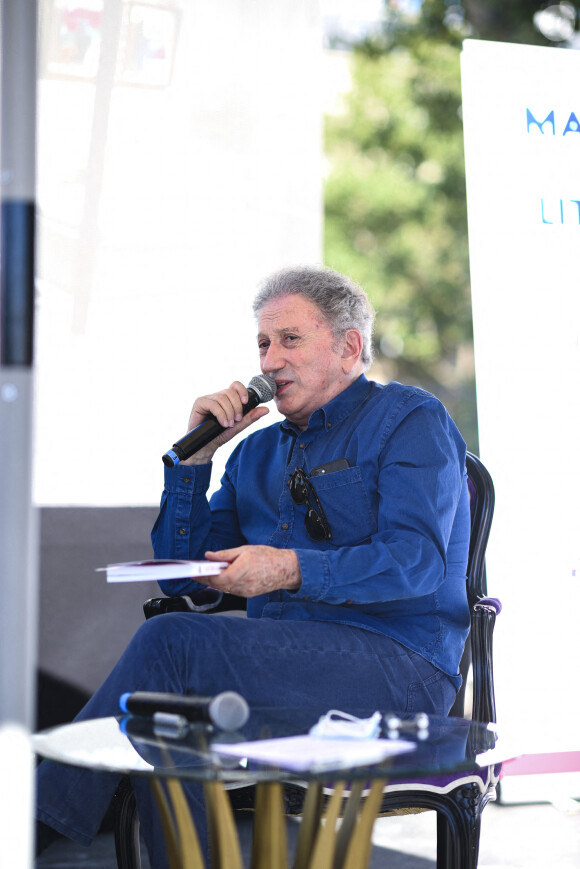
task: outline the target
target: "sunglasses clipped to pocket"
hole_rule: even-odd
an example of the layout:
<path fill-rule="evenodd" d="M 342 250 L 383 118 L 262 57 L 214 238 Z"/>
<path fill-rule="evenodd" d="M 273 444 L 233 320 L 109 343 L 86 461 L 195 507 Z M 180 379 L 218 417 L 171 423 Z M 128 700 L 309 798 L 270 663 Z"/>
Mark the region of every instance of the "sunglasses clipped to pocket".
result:
<path fill-rule="evenodd" d="M 305 524 L 306 530 L 311 539 L 318 542 L 332 539 L 332 533 L 327 519 L 317 494 L 307 474 L 301 468 L 296 468 L 288 481 L 289 490 L 293 501 L 298 506 L 307 505 L 308 509 L 305 518 Z M 350 467 L 348 460 L 344 457 L 313 468 L 310 473 L 310 477 L 321 476 L 345 469 Z"/>

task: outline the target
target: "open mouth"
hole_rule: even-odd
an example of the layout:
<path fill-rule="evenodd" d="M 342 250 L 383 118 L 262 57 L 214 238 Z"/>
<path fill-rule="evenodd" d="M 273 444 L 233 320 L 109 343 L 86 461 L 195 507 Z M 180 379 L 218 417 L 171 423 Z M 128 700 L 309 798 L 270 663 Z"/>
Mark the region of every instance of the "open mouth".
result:
<path fill-rule="evenodd" d="M 276 383 L 277 389 L 276 396 L 279 396 L 285 392 L 287 388 L 291 385 L 291 381 L 281 380 L 277 380 Z"/>

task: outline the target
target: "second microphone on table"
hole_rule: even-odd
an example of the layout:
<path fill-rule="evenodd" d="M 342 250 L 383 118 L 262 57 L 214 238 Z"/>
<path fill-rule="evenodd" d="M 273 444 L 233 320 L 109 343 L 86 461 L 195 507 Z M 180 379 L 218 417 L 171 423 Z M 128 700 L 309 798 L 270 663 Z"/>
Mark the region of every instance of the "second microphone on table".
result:
<path fill-rule="evenodd" d="M 218 729 L 232 731 L 244 726 L 249 716 L 249 708 L 245 699 L 235 691 L 225 691 L 213 696 L 191 696 L 160 692 L 138 691 L 125 693 L 120 697 L 119 704 L 122 711 L 134 715 L 152 718 L 158 713 L 182 717 L 189 721 L 213 723 Z"/>
<path fill-rule="evenodd" d="M 173 467 L 193 455 L 226 429 L 211 415 L 210 417 L 179 440 L 162 457 L 163 463 L 169 467 Z M 247 402 L 243 407 L 243 415 L 260 404 L 271 400 L 276 393 L 276 381 L 268 375 L 259 375 L 252 378 L 247 389 L 249 397 Z"/>

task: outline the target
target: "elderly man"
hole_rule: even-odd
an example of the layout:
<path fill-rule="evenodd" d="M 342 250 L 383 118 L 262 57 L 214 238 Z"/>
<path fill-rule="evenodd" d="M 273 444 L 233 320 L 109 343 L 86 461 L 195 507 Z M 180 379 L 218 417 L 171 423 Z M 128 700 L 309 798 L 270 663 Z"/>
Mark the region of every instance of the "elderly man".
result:
<path fill-rule="evenodd" d="M 365 378 L 371 360 L 372 309 L 363 290 L 346 277 L 325 268 L 298 268 L 279 271 L 265 282 L 254 301 L 261 369 L 276 381 L 275 402 L 285 421 L 250 433 L 231 453 L 219 490 L 207 501 L 212 456 L 218 448 L 269 412 L 262 405 L 242 415 L 248 392 L 241 383 L 195 400 L 189 422 L 190 430 L 212 413 L 225 431 L 176 468 L 166 468 L 161 510 L 152 535 L 156 556 L 226 561 L 227 568 L 209 580 L 216 600 L 228 592 L 248 599 L 247 619 L 227 619 L 200 613 L 173 613 L 144 623 L 114 670 L 80 715 L 84 718 L 116 714 L 119 695 L 127 691 L 148 690 L 210 695 L 229 689 L 239 691 L 251 705 L 351 709 L 362 708 L 447 714 L 460 683 L 458 667 L 469 624 L 465 577 L 469 538 L 469 510 L 465 468 L 465 444 L 441 402 L 423 390 L 393 382 L 384 387 Z M 90 842 L 115 786 L 88 772 L 63 770 L 40 775 L 38 818 L 74 840 Z M 144 788 L 135 785 L 154 867 L 165 865 Z M 202 590 L 197 582 L 161 583 L 168 595 Z M 75 806 L 65 795 L 73 787 L 85 787 L 90 796 Z M 192 790 L 190 801 L 199 818 L 201 809 Z"/>

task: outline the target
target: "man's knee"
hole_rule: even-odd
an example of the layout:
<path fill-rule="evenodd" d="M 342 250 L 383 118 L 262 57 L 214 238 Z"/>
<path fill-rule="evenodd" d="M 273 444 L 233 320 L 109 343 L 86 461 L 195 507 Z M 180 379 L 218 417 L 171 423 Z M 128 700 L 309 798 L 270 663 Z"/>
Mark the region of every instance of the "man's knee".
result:
<path fill-rule="evenodd" d="M 157 615 L 141 624 L 134 636 L 132 643 L 133 647 L 148 650 L 154 649 L 169 654 L 173 651 L 178 650 L 184 645 L 190 647 L 192 643 L 203 645 L 207 643 L 210 647 L 214 645 L 212 626 L 215 620 L 206 614 L 184 613 L 177 612 Z"/>
<path fill-rule="evenodd" d="M 181 636 L 182 630 L 176 622 L 175 616 L 182 615 L 175 613 L 166 613 L 147 620 L 140 625 L 133 637 L 130 647 L 133 652 L 145 655 L 155 652 L 156 654 L 168 651 L 171 646 L 175 645 L 176 640 Z"/>

